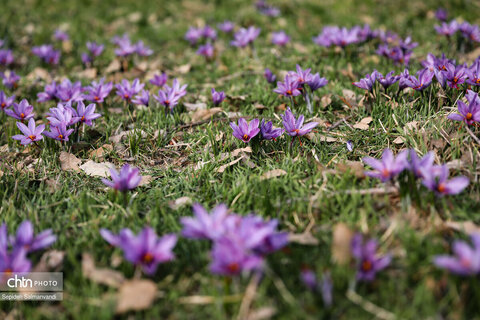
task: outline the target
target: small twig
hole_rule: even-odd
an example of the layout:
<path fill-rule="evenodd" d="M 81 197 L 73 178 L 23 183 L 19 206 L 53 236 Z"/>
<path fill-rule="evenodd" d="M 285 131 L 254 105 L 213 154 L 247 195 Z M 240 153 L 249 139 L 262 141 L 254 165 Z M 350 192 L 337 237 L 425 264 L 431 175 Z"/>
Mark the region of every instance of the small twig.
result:
<path fill-rule="evenodd" d="M 327 127 L 327 131 L 330 131 L 337 127 L 345 121 L 346 121 L 353 117 L 352 116 L 349 116 L 345 117 L 338 121 L 333 124 L 328 129 Z"/>
<path fill-rule="evenodd" d="M 396 319 L 396 316 L 392 313 L 380 307 L 365 299 L 353 290 L 349 288 L 346 295 L 348 299 L 376 317 L 385 320 L 389 320 Z"/>
<path fill-rule="evenodd" d="M 480 139 L 476 136 L 475 135 L 468 126 L 467 124 L 465 127 L 467 131 L 470 135 L 475 141 L 478 144 L 480 144 Z"/>
<path fill-rule="evenodd" d="M 261 279 L 261 275 L 260 273 L 257 273 L 253 274 L 252 278 L 247 287 L 243 298 L 240 307 L 237 319 L 240 320 L 248 319 L 248 316 L 251 305 L 256 295 L 258 285 Z"/>

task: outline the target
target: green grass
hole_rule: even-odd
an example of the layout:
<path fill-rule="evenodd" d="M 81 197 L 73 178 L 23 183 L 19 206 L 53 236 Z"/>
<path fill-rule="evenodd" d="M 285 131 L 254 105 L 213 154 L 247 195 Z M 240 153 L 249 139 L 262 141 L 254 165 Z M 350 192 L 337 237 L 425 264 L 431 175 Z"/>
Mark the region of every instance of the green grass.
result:
<path fill-rule="evenodd" d="M 433 225 L 439 217 L 480 223 L 479 187 L 476 173 L 478 147 L 465 131 L 445 118 L 453 105 L 447 101 L 438 108 L 434 89 L 432 102 L 405 95 L 394 108 L 382 98 L 369 107 L 345 108 L 341 98 L 343 88 L 362 94 L 341 71 L 351 67 L 357 79 L 375 68 L 384 73 L 402 68 L 376 56 L 373 43 L 352 47 L 350 56 L 318 47 L 310 40 L 327 24 L 350 26 L 367 22 L 412 38 L 420 43 L 411 65 L 415 72 L 426 53 L 452 52 L 449 56 L 463 62 L 463 54 L 451 51 L 446 42 L 435 34 L 431 14 L 440 4 L 433 0 L 421 1 L 277 1 L 283 16 L 273 19 L 258 15 L 250 1 L 41 1 L 5 1 L 0 12 L 0 35 L 21 63 L 14 69 L 23 78 L 15 94 L 34 103 L 36 119 L 44 119 L 43 115 L 52 104 L 36 104 L 36 93 L 43 90 L 44 82 L 25 81 L 25 76 L 43 64 L 30 53 L 31 46 L 51 42 L 50 37 L 56 27 L 66 23 L 73 45 L 72 53 L 62 53 L 61 65 L 50 71 L 53 76 L 77 79 L 81 53 L 89 39 L 108 45 L 98 64 L 99 76 L 113 58 L 112 36 L 128 32 L 134 40 L 142 39 L 156 51 L 148 60 L 159 62 L 159 69 L 189 85 L 184 102 L 194 103 L 209 95 L 212 86 L 232 96 L 245 96 L 245 101 L 232 99 L 221 105 L 225 112 L 237 112 L 245 116 L 270 118 L 280 126 L 278 105 L 289 102 L 278 97 L 261 76 L 267 66 L 276 72 L 293 70 L 297 63 L 327 78 L 330 84 L 318 91 L 317 98 L 330 94 L 333 102 L 324 108 L 316 101 L 314 117 L 334 123 L 344 117 L 350 126 L 368 116 L 373 118 L 368 131 L 354 129 L 343 123 L 331 131 L 343 135 L 342 141 L 314 143 L 305 139 L 290 152 L 287 137 L 265 144 L 266 153 L 251 156 L 252 168 L 241 162 L 217 174 L 217 168 L 235 158 L 221 159 L 220 155 L 245 146 L 232 136 L 228 121 L 213 121 L 189 128 L 176 129 L 188 121 L 186 111 L 180 106 L 173 116 L 167 116 L 159 106 L 128 112 L 120 101 L 110 99 L 94 129 L 85 137 L 86 149 L 64 147 L 81 159 L 88 159 L 88 152 L 108 143 L 116 130 L 141 129 L 147 136 L 131 136 L 104 158 L 118 167 L 127 162 L 141 169 L 142 174 L 153 176 L 152 182 L 133 191 L 127 211 L 98 178 L 61 170 L 59 160 L 62 147 L 47 140 L 39 148 L 25 148 L 9 138 L 17 132 L 15 121 L 2 115 L 0 129 L 0 168 L 4 173 L 0 180 L 0 216 L 12 233 L 24 219 L 33 220 L 36 232 L 50 227 L 59 238 L 52 248 L 66 252 L 62 268 L 65 278 L 65 299 L 60 303 L 1 303 L 0 319 L 13 312 L 23 318 L 108 319 L 114 317 L 115 305 L 105 297 L 116 290 L 93 282 L 82 275 L 81 253 L 91 253 L 99 267 L 110 267 L 113 258 L 121 254 L 99 236 L 100 227 L 117 231 L 125 226 L 136 231 L 149 224 L 160 234 L 181 231 L 179 217 L 191 215 L 190 205 L 172 209 L 171 203 L 183 196 L 211 208 L 222 201 L 239 214 L 255 213 L 280 220 L 282 229 L 301 234 L 313 220 L 312 234 L 318 239 L 318 246 L 291 244 L 287 249 L 268 257 L 268 271 L 258 286 L 251 310 L 273 306 L 276 319 L 371 319 L 375 316 L 346 296 L 355 274 L 353 266 L 338 266 L 332 262 L 332 229 L 341 221 L 353 228 L 380 239 L 396 220 L 398 224 L 380 247 L 394 253 L 393 263 L 372 284 L 358 284 L 355 289 L 363 298 L 392 313 L 399 319 L 424 319 L 428 318 L 471 319 L 480 317 L 477 306 L 480 292 L 472 279 L 463 279 L 438 270 L 430 263 L 433 255 L 449 252 L 451 240 L 465 236 Z M 406 200 L 390 195 L 359 194 L 351 191 L 382 187 L 377 180 L 358 178 L 351 172 L 334 171 L 344 160 L 359 161 L 364 155 L 379 157 L 386 146 L 397 150 L 412 146 L 422 153 L 434 149 L 440 163 L 460 159 L 473 150 L 473 160 L 452 173 L 471 177 L 471 185 L 460 195 L 431 201 L 427 196 L 414 209 Z M 181 239 L 175 248 L 176 260 L 160 267 L 152 279 L 163 293 L 148 310 L 119 316 L 143 319 L 232 319 L 238 314 L 242 297 L 226 305 L 220 301 L 226 295 L 224 278 L 208 274 L 208 243 Z M 229 46 L 229 37 L 219 34 L 220 55 L 208 64 L 182 38 L 189 25 L 206 22 L 213 25 L 229 18 L 239 25 L 257 25 L 263 30 L 255 44 L 258 58 L 252 58 L 249 53 Z M 302 265 L 308 265 L 319 274 L 329 269 L 334 283 L 334 302 L 331 308 L 324 308 L 320 295 L 309 291 L 298 281 Z M 468 1 L 441 1 L 453 17 L 460 17 L 472 23 L 478 23 L 478 4 Z M 273 49 L 266 35 L 283 28 L 305 51 L 289 46 L 283 50 Z M 181 304 L 179 298 L 195 295 L 214 296 L 217 302 L 204 305 Z M 250 279 L 246 277 L 233 280 L 230 293 L 243 295 Z M 262 174 L 274 169 L 284 169 L 287 175 L 261 181 Z M 124 261 L 115 269 L 133 278 L 135 268 Z M 29 170 L 15 167 L 29 157 L 40 160 Z M 419 130 L 410 133 L 402 131 L 406 123 L 417 121 Z M 185 63 L 191 66 L 191 72 L 181 73 L 174 71 Z M 347 152 L 345 140 L 353 140 L 355 152 Z M 106 108 L 123 108 L 123 114 L 107 113 Z M 139 11 L 141 18 L 133 23 L 128 16 Z M 392 143 L 400 135 L 407 143 L 400 145 Z M 319 127 L 317 136 L 328 134 L 326 128 Z M 27 24 L 34 26 L 32 34 L 25 33 Z M 195 170 L 195 164 L 208 161 L 201 169 Z M 222 81 L 218 79 L 237 73 L 235 77 Z M 256 110 L 255 104 L 263 104 L 266 109 Z M 39 262 L 39 253 L 32 256 L 34 262 Z M 172 138 L 182 146 L 171 146 Z M 414 210 L 415 221 L 407 212 Z M 297 110 L 306 113 L 302 103 Z M 46 183 L 58 181 L 52 188 Z"/>

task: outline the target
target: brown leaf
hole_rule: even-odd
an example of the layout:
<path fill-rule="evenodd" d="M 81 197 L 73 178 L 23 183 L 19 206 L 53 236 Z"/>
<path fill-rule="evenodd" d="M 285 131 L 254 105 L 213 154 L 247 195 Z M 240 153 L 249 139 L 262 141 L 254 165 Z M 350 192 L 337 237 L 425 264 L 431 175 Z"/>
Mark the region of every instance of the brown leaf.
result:
<path fill-rule="evenodd" d="M 137 311 L 142 310 L 149 308 L 152 304 L 156 296 L 157 292 L 157 286 L 153 281 L 144 279 L 137 279 L 123 282 L 119 289 L 117 302 L 116 313 L 124 313 L 128 311 L 133 310 Z"/>
<path fill-rule="evenodd" d="M 184 64 L 186 65 L 182 65 L 175 68 L 174 71 L 176 73 L 185 74 L 189 72 L 191 68 L 191 65 L 189 64 Z"/>
<path fill-rule="evenodd" d="M 273 169 L 263 174 L 260 178 L 260 180 L 264 180 L 278 177 L 284 175 L 288 174 L 287 173 L 285 170 L 281 169 Z"/>
<path fill-rule="evenodd" d="M 89 68 L 77 73 L 77 75 L 79 78 L 90 79 L 95 79 L 97 75 L 97 69 L 95 68 Z"/>
<path fill-rule="evenodd" d="M 139 186 L 144 186 L 150 184 L 150 183 L 153 179 L 153 177 L 149 175 L 143 175 L 141 178 L 141 182 L 140 180 Z"/>
<path fill-rule="evenodd" d="M 123 274 L 117 271 L 111 269 L 105 268 L 96 268 L 93 258 L 90 254 L 86 253 L 82 253 L 82 270 L 83 276 L 91 280 L 96 283 L 103 284 L 112 287 L 119 287 L 125 280 Z"/>
<path fill-rule="evenodd" d="M 223 165 L 217 169 L 218 174 L 219 173 L 222 173 L 229 167 L 237 163 L 242 160 L 245 156 L 244 155 L 240 157 L 224 165 Z"/>
<path fill-rule="evenodd" d="M 119 71 L 121 68 L 121 64 L 119 60 L 118 59 L 114 59 L 107 67 L 105 70 L 105 73 L 111 73 Z"/>
<path fill-rule="evenodd" d="M 107 162 L 97 163 L 91 160 L 79 167 L 86 174 L 90 176 L 106 178 L 110 176 L 110 169 L 116 167 L 111 163 Z"/>
<path fill-rule="evenodd" d="M 49 82 L 51 81 L 51 77 L 47 70 L 39 67 L 35 67 L 33 71 L 29 73 L 26 77 L 27 80 L 32 81 L 39 79 Z"/>
<path fill-rule="evenodd" d="M 81 160 L 76 157 L 75 155 L 62 151 L 60 154 L 59 158 L 61 167 L 62 170 L 67 171 L 71 170 L 76 171 L 80 171 L 79 165 L 81 164 Z"/>
<path fill-rule="evenodd" d="M 370 124 L 373 120 L 373 118 L 371 117 L 367 117 L 365 118 L 364 118 L 359 122 L 357 124 L 353 125 L 353 128 L 355 128 L 363 130 L 368 130 L 369 128 L 369 122 Z"/>
<path fill-rule="evenodd" d="M 454 230 L 464 232 L 470 235 L 475 233 L 479 233 L 480 231 L 480 227 L 471 221 L 464 221 L 460 222 L 454 221 L 446 221 L 444 224 L 445 227 L 450 228 Z"/>
<path fill-rule="evenodd" d="M 104 159 L 104 155 L 112 151 L 113 150 L 113 146 L 110 144 L 104 144 L 103 146 L 97 149 L 93 150 L 88 153 L 89 158 L 94 159 L 96 158 L 97 159 L 101 161 Z"/>
<path fill-rule="evenodd" d="M 357 106 L 356 97 L 356 95 L 354 91 L 348 89 L 344 89 L 342 90 L 342 94 L 343 96 L 339 98 L 351 108 L 353 108 Z"/>
<path fill-rule="evenodd" d="M 203 102 L 193 103 L 188 103 L 184 102 L 183 105 L 186 107 L 187 111 L 196 111 L 201 109 L 203 110 L 207 109 L 207 104 Z"/>
<path fill-rule="evenodd" d="M 192 203 L 192 199 L 189 197 L 185 196 L 169 202 L 169 207 L 174 210 L 176 210 L 184 206 L 189 205 Z"/>
<path fill-rule="evenodd" d="M 403 144 L 407 141 L 404 140 L 406 139 L 400 136 L 399 136 L 395 139 L 394 139 L 393 143 L 396 144 Z"/>
<path fill-rule="evenodd" d="M 325 108 L 332 103 L 331 94 L 326 94 L 328 95 L 322 96 L 322 98 L 320 100 L 320 104 L 322 108 Z"/>
<path fill-rule="evenodd" d="M 338 163 L 337 166 L 338 171 L 342 173 L 350 172 L 354 174 L 357 178 L 363 178 L 364 176 L 364 166 L 362 162 L 358 161 L 347 161 L 343 163 Z"/>
<path fill-rule="evenodd" d="M 213 107 L 215 108 L 207 109 L 199 109 L 194 112 L 191 116 L 192 122 L 202 121 L 205 120 L 209 119 L 213 116 L 223 111 L 223 109 L 219 107 Z"/>
<path fill-rule="evenodd" d="M 306 232 L 302 233 L 294 234 L 290 233 L 289 236 L 289 242 L 296 243 L 304 245 L 318 245 L 319 242 L 317 238 L 316 238 L 309 232 Z"/>
<path fill-rule="evenodd" d="M 251 153 L 252 151 L 251 147 L 249 146 L 248 146 L 244 148 L 240 148 L 236 149 L 230 153 L 231 158 L 232 157 L 235 157 L 242 153 Z"/>
<path fill-rule="evenodd" d="M 63 264 L 65 253 L 64 251 L 53 250 L 49 250 L 43 254 L 38 264 L 33 268 L 32 272 L 47 272 L 53 270 L 58 270 Z"/>
<path fill-rule="evenodd" d="M 333 240 L 332 244 L 331 249 L 332 258 L 334 262 L 340 265 L 344 265 L 350 262 L 351 256 L 351 242 L 354 235 L 353 231 L 344 223 L 337 223 L 333 228 Z"/>

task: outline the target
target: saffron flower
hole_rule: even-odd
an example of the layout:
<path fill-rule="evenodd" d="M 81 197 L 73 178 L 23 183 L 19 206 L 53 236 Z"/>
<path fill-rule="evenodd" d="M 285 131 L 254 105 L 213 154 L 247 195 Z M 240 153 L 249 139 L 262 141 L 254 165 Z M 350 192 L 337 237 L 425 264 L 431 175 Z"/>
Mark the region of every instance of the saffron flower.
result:
<path fill-rule="evenodd" d="M 161 73 L 163 74 L 155 74 L 152 79 L 149 80 L 150 83 L 158 87 L 162 88 L 166 83 L 168 79 L 168 77 L 166 73 Z"/>
<path fill-rule="evenodd" d="M 131 55 L 136 52 L 137 48 L 136 45 L 132 44 L 131 40 L 127 33 L 120 37 L 117 36 L 112 39 L 114 43 L 119 47 L 114 50 L 115 55 L 122 57 L 126 57 Z"/>
<path fill-rule="evenodd" d="M 258 0 L 256 3 L 256 7 L 259 11 L 262 14 L 271 17 L 276 17 L 281 14 L 279 8 L 273 6 L 266 3 L 266 1 L 262 0 Z"/>
<path fill-rule="evenodd" d="M 67 129 L 67 128 L 66 124 L 62 123 L 58 126 L 51 126 L 49 132 L 45 132 L 44 135 L 55 140 L 57 140 L 63 142 L 69 141 L 69 137 L 74 131 L 74 129 Z"/>
<path fill-rule="evenodd" d="M 273 90 L 274 92 L 282 95 L 286 97 L 292 97 L 297 96 L 301 94 L 300 89 L 299 91 L 300 84 L 296 78 L 290 75 L 286 75 L 284 79 L 284 82 L 277 82 L 277 88 Z"/>
<path fill-rule="evenodd" d="M 467 125 L 472 125 L 477 122 L 480 122 L 480 99 L 477 93 L 471 90 L 467 90 L 466 96 L 468 100 L 468 105 L 463 102 L 460 98 L 457 102 L 458 109 L 458 113 L 453 113 L 448 115 L 448 119 L 456 121 L 463 121 Z"/>
<path fill-rule="evenodd" d="M 281 128 L 274 128 L 273 125 L 272 121 L 265 122 L 263 118 L 260 125 L 260 130 L 262 137 L 262 139 L 266 140 L 270 140 L 278 138 L 279 136 L 283 134 L 284 130 Z"/>
<path fill-rule="evenodd" d="M 199 55 L 203 56 L 206 58 L 212 58 L 214 55 L 214 48 L 212 44 L 208 43 L 207 44 L 201 45 L 198 49 L 196 53 Z"/>
<path fill-rule="evenodd" d="M 226 97 L 225 92 L 222 91 L 218 92 L 214 89 L 216 88 L 212 88 L 211 90 L 212 100 L 214 105 L 217 106 L 221 103 L 223 102 Z"/>
<path fill-rule="evenodd" d="M 192 239 L 201 239 L 216 240 L 225 234 L 229 224 L 231 224 L 237 221 L 237 216 L 228 213 L 228 207 L 224 204 L 220 204 L 213 208 L 210 214 L 207 211 L 203 206 L 196 202 L 192 207 L 194 217 L 184 217 L 180 219 L 183 226 L 182 232 L 182 236 Z"/>
<path fill-rule="evenodd" d="M 101 114 L 97 113 L 95 113 L 96 105 L 92 103 L 85 107 L 85 104 L 81 101 L 80 100 L 77 104 L 77 108 L 75 111 L 72 107 L 73 112 L 74 110 L 73 116 L 78 119 L 78 122 L 83 123 L 88 126 L 92 126 L 93 124 L 93 120 L 97 119 L 97 118 L 101 117 Z"/>
<path fill-rule="evenodd" d="M 91 101 L 97 103 L 102 103 L 107 97 L 112 89 L 113 85 L 112 81 L 104 84 L 105 78 L 103 78 L 99 81 L 93 81 L 90 86 L 85 87 L 86 94 L 84 94 L 84 98 L 89 101 Z"/>
<path fill-rule="evenodd" d="M 7 96 L 4 91 L 0 91 L 0 109 L 3 111 L 13 105 L 13 104 L 15 100 L 15 95 L 13 95 L 10 97 Z"/>
<path fill-rule="evenodd" d="M 225 33 L 231 33 L 233 31 L 234 27 L 234 26 L 233 22 L 227 20 L 221 23 L 217 24 L 218 29 Z"/>
<path fill-rule="evenodd" d="M 377 80 L 384 88 L 386 90 L 392 85 L 398 81 L 400 77 L 394 75 L 394 71 L 390 71 L 385 77 L 381 74 L 379 73 Z"/>
<path fill-rule="evenodd" d="M 77 81 L 73 83 L 68 79 L 64 79 L 60 84 L 56 86 L 56 96 L 60 101 L 67 102 L 76 102 L 84 100 L 83 91 L 82 85 L 80 81 Z"/>
<path fill-rule="evenodd" d="M 48 45 L 44 44 L 45 45 L 37 46 L 32 48 L 32 53 L 43 60 L 46 63 L 54 65 L 58 64 L 61 55 L 59 50 L 55 50 L 52 45 Z"/>
<path fill-rule="evenodd" d="M 472 66 L 470 68 L 466 69 L 467 77 L 468 77 L 466 81 L 469 84 L 475 86 L 480 86 L 480 61 L 478 58 L 477 60 L 473 62 Z"/>
<path fill-rule="evenodd" d="M 132 83 L 125 79 L 122 80 L 120 84 L 116 84 L 115 86 L 117 90 L 116 93 L 119 96 L 124 100 L 128 102 L 144 88 L 144 84 L 140 83 L 139 79 L 135 78 Z"/>
<path fill-rule="evenodd" d="M 87 41 L 86 46 L 89 52 L 92 57 L 95 57 L 100 56 L 104 49 L 104 45 L 103 44 L 99 44 L 95 42 L 88 42 Z"/>
<path fill-rule="evenodd" d="M 422 91 L 426 88 L 429 87 L 432 81 L 434 74 L 434 73 L 427 68 L 425 68 L 417 72 L 417 78 L 413 76 L 409 76 L 409 80 L 407 82 L 408 86 L 413 89 L 417 91 Z"/>
<path fill-rule="evenodd" d="M 172 251 L 176 244 L 177 240 L 177 236 L 173 234 L 167 234 L 160 238 L 158 237 L 153 229 L 149 227 L 145 227 L 137 236 L 129 229 L 122 229 L 118 235 L 112 234 L 108 229 L 101 229 L 100 232 L 101 236 L 110 244 L 123 250 L 124 252 L 125 259 L 135 265 L 141 266 L 144 272 L 149 275 L 153 275 L 156 271 L 160 263 L 164 263 L 173 260 L 175 257 Z"/>
<path fill-rule="evenodd" d="M 28 123 L 28 126 L 20 122 L 17 122 L 17 126 L 19 130 L 24 134 L 22 135 L 14 135 L 11 139 L 18 140 L 19 140 L 22 145 L 27 145 L 33 142 L 38 141 L 43 139 L 42 133 L 45 129 L 45 125 L 39 125 L 37 128 L 35 125 L 35 120 L 31 117 Z"/>
<path fill-rule="evenodd" d="M 234 34 L 234 40 L 230 42 L 232 46 L 243 48 L 252 43 L 257 38 L 260 33 L 260 28 L 256 28 L 253 26 L 251 26 L 247 28 L 242 28 Z"/>
<path fill-rule="evenodd" d="M 276 75 L 272 73 L 272 72 L 269 68 L 265 68 L 264 72 L 264 76 L 268 83 L 274 83 L 276 80 Z"/>
<path fill-rule="evenodd" d="M 458 85 L 460 85 L 464 83 L 467 77 L 466 71 L 465 67 L 461 65 L 455 66 L 452 64 L 448 64 L 446 74 L 445 72 L 446 83 L 452 88 L 458 89 Z"/>
<path fill-rule="evenodd" d="M 7 115 L 23 122 L 30 119 L 34 117 L 33 108 L 26 99 L 24 99 L 19 103 L 14 103 L 13 105 L 13 109 L 8 109 L 4 110 Z"/>
<path fill-rule="evenodd" d="M 423 179 L 422 180 L 423 185 L 429 189 L 435 192 L 436 196 L 453 195 L 457 194 L 461 192 L 467 187 L 469 183 L 469 179 L 464 176 L 460 176 L 448 179 L 449 174 L 449 170 L 447 165 L 435 165 L 430 168 L 426 168 L 421 170 Z"/>
<path fill-rule="evenodd" d="M 44 102 L 56 99 L 57 97 L 57 85 L 55 81 L 52 82 L 52 83 L 45 85 L 44 92 L 41 92 L 37 94 L 37 102 Z"/>
<path fill-rule="evenodd" d="M 459 29 L 459 25 L 457 21 L 456 20 L 452 20 L 452 21 L 448 23 L 443 21 L 441 25 L 435 25 L 434 28 L 437 33 L 441 35 L 443 35 L 449 37 L 456 33 Z"/>
<path fill-rule="evenodd" d="M 0 49 L 0 65 L 6 66 L 9 65 L 14 62 L 14 58 L 13 55 L 12 50 L 8 49 Z"/>
<path fill-rule="evenodd" d="M 378 73 L 375 69 L 371 74 L 366 74 L 365 78 L 364 78 L 357 82 L 355 82 L 352 84 L 359 88 L 372 92 L 373 90 L 373 86 L 378 77 Z"/>
<path fill-rule="evenodd" d="M 315 291 L 317 290 L 317 278 L 315 272 L 309 268 L 302 268 L 300 274 L 300 279 L 304 285 L 310 289 L 310 290 Z"/>
<path fill-rule="evenodd" d="M 250 142 L 250 140 L 256 136 L 260 132 L 259 125 L 259 119 L 255 119 L 251 120 L 248 124 L 247 122 L 244 118 L 240 118 L 238 121 L 238 126 L 233 122 L 230 123 L 230 127 L 232 128 L 234 137 L 246 143 Z"/>
<path fill-rule="evenodd" d="M 377 273 L 387 267 L 391 262 L 392 257 L 388 254 L 383 256 L 377 255 L 377 250 L 378 244 L 376 240 L 372 239 L 364 240 L 361 234 L 357 233 L 352 239 L 351 248 L 352 253 L 357 263 L 357 270 L 356 279 L 359 281 L 365 281 L 369 282 L 374 280 Z"/>
<path fill-rule="evenodd" d="M 60 41 L 67 41 L 69 40 L 69 36 L 66 32 L 59 29 L 56 29 L 53 35 L 54 39 Z"/>
<path fill-rule="evenodd" d="M 371 171 L 368 171 L 364 174 L 370 177 L 377 178 L 384 182 L 388 181 L 392 179 L 404 170 L 408 166 L 407 160 L 408 152 L 407 150 L 400 152 L 395 158 L 392 151 L 388 148 L 383 151 L 382 160 L 378 160 L 371 157 L 365 157 L 361 160 L 375 170 Z"/>
<path fill-rule="evenodd" d="M 114 189 L 122 192 L 126 192 L 129 190 L 135 189 L 140 183 L 142 177 L 139 173 L 139 169 L 131 167 L 129 164 L 124 164 L 119 173 L 115 168 L 110 168 L 111 180 L 105 179 L 103 177 L 102 181 L 105 185 Z"/>
<path fill-rule="evenodd" d="M 153 50 L 151 48 L 144 44 L 144 42 L 140 40 L 134 46 L 136 55 L 143 56 L 143 57 L 152 55 L 153 54 Z"/>
<path fill-rule="evenodd" d="M 215 29 L 208 25 L 207 25 L 202 29 L 201 33 L 204 38 L 208 39 L 215 40 L 217 36 Z"/>
<path fill-rule="evenodd" d="M 468 276 L 477 275 L 480 271 L 480 234 L 476 233 L 471 235 L 471 241 L 473 246 L 466 242 L 457 240 L 453 242 L 452 250 L 454 254 L 453 256 L 449 255 L 438 255 L 433 258 L 433 264 L 439 268 L 446 269 L 455 274 L 463 276 Z"/>
<path fill-rule="evenodd" d="M 307 84 L 313 92 L 322 87 L 323 87 L 328 84 L 328 80 L 326 78 L 322 77 L 320 77 L 319 73 L 317 73 L 309 77 L 311 78 L 307 80 Z"/>
<path fill-rule="evenodd" d="M 20 81 L 20 76 L 19 76 L 13 71 L 8 71 L 4 73 L 0 73 L 0 75 L 2 78 L 2 84 L 6 87 L 10 89 L 15 88 L 17 88 L 18 84 L 19 79 Z"/>
<path fill-rule="evenodd" d="M 435 15 L 436 19 L 440 20 L 441 21 L 446 21 L 448 17 L 448 13 L 445 8 L 440 8 L 435 11 Z"/>
<path fill-rule="evenodd" d="M 16 232 L 15 237 L 11 237 L 10 242 L 12 246 L 17 249 L 22 248 L 28 253 L 40 250 L 50 246 L 56 241 L 56 236 L 53 234 L 51 229 L 45 230 L 35 236 L 34 231 L 33 224 L 28 220 L 26 220 L 20 224 Z"/>
<path fill-rule="evenodd" d="M 297 120 L 289 108 L 287 108 L 284 115 L 281 115 L 283 121 L 283 125 L 287 134 L 294 137 L 297 136 L 302 136 L 310 132 L 314 128 L 319 124 L 316 122 L 311 122 L 304 125 L 304 116 L 300 115 Z"/>
<path fill-rule="evenodd" d="M 414 149 L 410 149 L 409 151 L 409 155 L 410 157 L 408 161 L 408 167 L 411 172 L 418 178 L 422 178 L 423 176 L 422 170 L 429 170 L 432 168 L 434 161 L 434 156 L 435 156 L 433 151 L 428 152 L 423 158 L 420 158 L 417 154 Z"/>
<path fill-rule="evenodd" d="M 167 108 L 172 112 L 174 107 L 177 105 L 180 98 L 176 91 L 171 88 L 165 88 L 164 90 L 160 90 L 158 91 L 158 95 L 154 95 L 154 97 L 159 103 L 163 105 Z"/>
<path fill-rule="evenodd" d="M 263 263 L 263 259 L 257 255 L 250 253 L 243 243 L 228 237 L 224 237 L 215 242 L 211 254 L 212 258 L 212 262 L 210 266 L 210 271 L 215 274 L 230 276 L 238 275 L 243 272 L 260 269 Z"/>
<path fill-rule="evenodd" d="M 271 40 L 272 44 L 280 46 L 284 46 L 290 41 L 290 37 L 282 30 L 283 31 L 273 32 L 272 35 Z"/>
<path fill-rule="evenodd" d="M 149 104 L 150 96 L 148 91 L 144 89 L 142 89 L 140 93 L 136 96 L 135 97 L 132 101 L 134 104 L 139 105 L 149 106 Z"/>
<path fill-rule="evenodd" d="M 50 108 L 48 114 L 47 120 L 49 120 L 51 126 L 56 127 L 61 125 L 70 126 L 78 122 L 81 119 L 74 117 L 75 110 L 71 107 L 71 103 L 64 104 L 60 103 L 54 108 Z"/>
<path fill-rule="evenodd" d="M 31 262 L 27 258 L 27 250 L 21 247 L 15 248 L 9 252 L 8 244 L 9 242 L 6 224 L 2 224 L 0 227 L 0 273 L 28 273 L 31 268 Z"/>
<path fill-rule="evenodd" d="M 190 45 L 194 45 L 199 41 L 202 36 L 202 29 L 195 28 L 190 26 L 184 37 L 190 44 Z"/>

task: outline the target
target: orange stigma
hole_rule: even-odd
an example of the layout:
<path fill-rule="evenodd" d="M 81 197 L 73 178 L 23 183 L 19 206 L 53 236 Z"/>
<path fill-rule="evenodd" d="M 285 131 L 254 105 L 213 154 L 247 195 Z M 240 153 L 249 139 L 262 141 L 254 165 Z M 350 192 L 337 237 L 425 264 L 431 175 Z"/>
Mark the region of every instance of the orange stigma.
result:
<path fill-rule="evenodd" d="M 94 100 L 97 101 L 101 99 L 97 96 L 94 96 Z"/>
<path fill-rule="evenodd" d="M 147 253 L 142 257 L 142 261 L 147 264 L 152 263 L 154 259 L 154 257 L 151 253 Z"/>
<path fill-rule="evenodd" d="M 390 174 L 389 170 L 387 169 L 383 169 L 381 173 L 384 178 L 385 176 L 385 178 L 389 176 Z"/>
<path fill-rule="evenodd" d="M 370 271 L 372 268 L 372 263 L 368 260 L 364 260 L 362 264 L 362 266 L 361 266 L 363 271 Z"/>
<path fill-rule="evenodd" d="M 471 120 L 473 116 L 472 113 L 468 112 L 470 113 L 467 113 L 466 118 L 465 116 L 466 120 Z"/>
<path fill-rule="evenodd" d="M 239 263 L 232 263 L 228 265 L 227 268 L 231 273 L 236 273 L 238 272 L 240 268 L 238 264 Z"/>
<path fill-rule="evenodd" d="M 292 95 L 292 90 L 288 90 L 285 92 L 289 95 Z"/>
<path fill-rule="evenodd" d="M 443 193 L 446 191 L 446 187 L 444 183 L 440 183 L 437 188 L 438 192 Z"/>
<path fill-rule="evenodd" d="M 34 135 L 30 135 L 27 137 L 33 141 L 35 140 L 36 136 Z"/>
<path fill-rule="evenodd" d="M 85 116 L 82 116 L 81 121 L 84 122 L 85 120 Z"/>
<path fill-rule="evenodd" d="M 59 139 L 63 139 L 64 137 L 61 133 L 58 137 Z"/>
<path fill-rule="evenodd" d="M 20 116 L 23 120 L 25 118 L 25 114 L 23 113 L 21 113 Z"/>
<path fill-rule="evenodd" d="M 243 140 L 245 141 L 249 141 L 248 140 L 250 137 L 246 134 L 243 135 Z"/>

